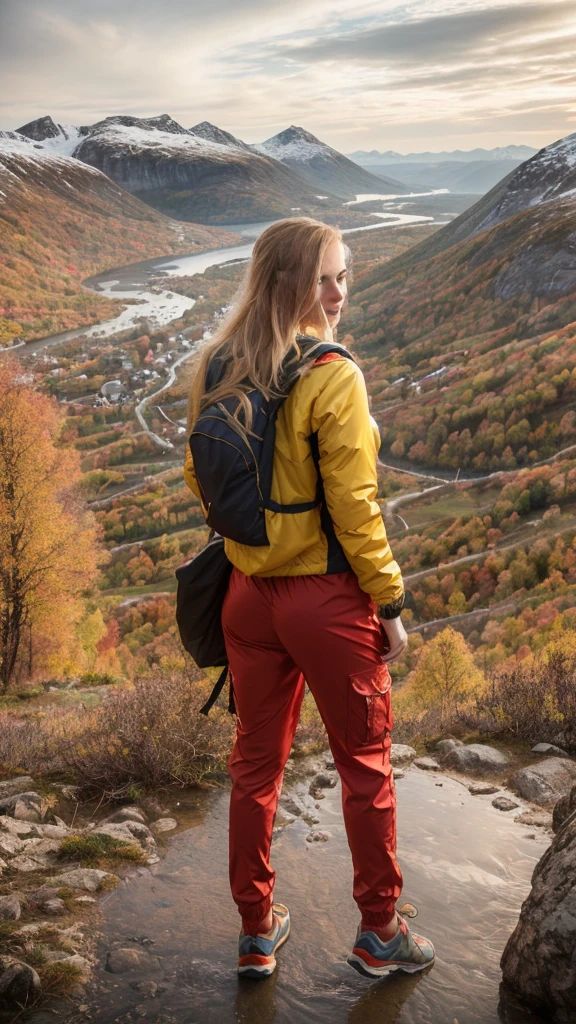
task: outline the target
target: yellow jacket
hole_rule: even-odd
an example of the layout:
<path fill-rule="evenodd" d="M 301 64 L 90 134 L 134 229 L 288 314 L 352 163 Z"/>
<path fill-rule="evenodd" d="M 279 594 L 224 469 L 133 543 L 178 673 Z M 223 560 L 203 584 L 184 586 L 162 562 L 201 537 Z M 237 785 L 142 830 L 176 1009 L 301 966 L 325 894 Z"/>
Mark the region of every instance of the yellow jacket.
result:
<path fill-rule="evenodd" d="M 380 508 L 376 500 L 378 487 L 376 466 L 380 440 L 378 428 L 370 414 L 364 377 L 358 366 L 347 358 L 335 356 L 315 364 L 298 380 L 278 413 L 271 499 L 280 504 L 314 501 L 317 485 L 317 475 L 308 438 L 317 431 L 320 467 L 326 503 L 333 525 L 327 524 L 318 507 L 308 512 L 289 514 L 265 510 L 269 546 L 248 546 L 225 539 L 225 551 L 232 564 L 246 575 L 273 576 L 321 575 L 347 568 L 346 561 L 358 577 L 360 586 L 379 605 L 395 605 L 402 600 L 403 586 L 400 568 L 394 559 L 388 542 Z M 200 498 L 191 452 L 187 445 L 184 473 L 186 484 Z"/>

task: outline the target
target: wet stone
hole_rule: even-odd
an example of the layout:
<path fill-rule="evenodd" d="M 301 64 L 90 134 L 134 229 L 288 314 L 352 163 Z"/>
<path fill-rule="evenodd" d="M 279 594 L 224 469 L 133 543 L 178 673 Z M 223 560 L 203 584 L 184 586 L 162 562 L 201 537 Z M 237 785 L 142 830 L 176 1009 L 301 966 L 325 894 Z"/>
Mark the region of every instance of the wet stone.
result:
<path fill-rule="evenodd" d="M 143 824 L 146 824 L 146 817 L 143 811 L 138 806 L 125 806 L 116 811 L 105 820 L 108 822 L 115 823 L 127 821 L 131 821 Z"/>
<path fill-rule="evenodd" d="M 40 993 L 41 989 L 40 979 L 36 971 L 26 963 L 15 961 L 0 974 L 0 1000 L 12 1007 L 20 1007 L 25 1006 Z"/>
<path fill-rule="evenodd" d="M 505 812 L 513 810 L 518 808 L 519 804 L 515 801 L 505 796 L 500 796 L 495 798 L 492 802 L 492 806 L 501 811 Z"/>
<path fill-rule="evenodd" d="M 174 830 L 178 824 L 174 818 L 168 817 L 164 817 L 152 822 L 151 827 L 152 831 L 159 834 Z"/>
<path fill-rule="evenodd" d="M 155 998 L 158 991 L 158 985 L 153 979 L 131 983 L 131 987 L 146 998 Z"/>
<path fill-rule="evenodd" d="M 480 782 L 473 782 L 468 785 L 468 789 L 471 794 L 475 796 L 480 795 L 491 795 L 496 793 L 499 791 L 499 787 L 490 783 Z"/>
<path fill-rule="evenodd" d="M 306 841 L 310 843 L 327 842 L 332 836 L 331 832 L 319 830 L 315 830 L 306 835 Z"/>
<path fill-rule="evenodd" d="M 110 950 L 107 955 L 105 969 L 111 973 L 122 974 L 137 970 L 147 973 L 161 973 L 161 968 L 158 959 L 142 950 L 134 949 L 127 947 Z"/>
<path fill-rule="evenodd" d="M 552 816 L 549 812 L 541 811 L 528 810 L 515 817 L 515 822 L 538 827 L 551 827 L 552 823 Z"/>
<path fill-rule="evenodd" d="M 97 869 L 79 868 L 64 872 L 59 876 L 47 880 L 48 884 L 53 883 L 62 886 L 68 886 L 93 892 L 97 891 L 104 878 L 117 878 L 112 873 Z"/>
<path fill-rule="evenodd" d="M 280 806 L 284 812 L 297 817 L 302 815 L 303 809 L 296 801 L 293 797 L 287 795 L 280 798 Z"/>
<path fill-rule="evenodd" d="M 331 774 L 327 772 L 319 772 L 314 778 L 311 783 L 311 786 L 314 785 L 320 788 L 334 788 L 337 784 L 338 778 L 336 774 Z"/>
<path fill-rule="evenodd" d="M 419 757 L 414 760 L 414 765 L 422 770 L 432 771 L 435 770 L 439 770 L 440 767 L 438 763 L 434 758 L 428 757 Z"/>

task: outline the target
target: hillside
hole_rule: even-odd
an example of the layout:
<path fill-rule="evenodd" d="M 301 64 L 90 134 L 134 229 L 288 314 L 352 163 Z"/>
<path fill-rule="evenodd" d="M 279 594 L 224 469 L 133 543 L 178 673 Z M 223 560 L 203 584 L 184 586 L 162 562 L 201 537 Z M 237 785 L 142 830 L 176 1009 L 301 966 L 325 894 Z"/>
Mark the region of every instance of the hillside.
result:
<path fill-rule="evenodd" d="M 571 442 L 576 416 L 576 256 L 572 243 L 576 226 L 576 198 L 559 198 L 518 213 L 494 227 L 431 258 L 416 261 L 412 252 L 359 276 L 355 286 L 351 328 L 358 352 L 366 358 L 375 411 L 383 429 L 384 448 L 388 456 L 418 465 L 476 472 L 529 465 Z M 435 236 L 418 247 L 422 252 Z"/>
<path fill-rule="evenodd" d="M 81 281 L 90 274 L 127 263 L 184 250 L 189 252 L 221 246 L 234 237 L 214 229 L 169 220 L 117 186 L 102 173 L 67 156 L 59 156 L 14 133 L 5 133 L 0 143 L 0 344 L 8 344 L 15 340 L 26 340 L 93 323 L 105 318 L 116 310 L 118 304 L 81 288 Z"/>
<path fill-rule="evenodd" d="M 299 127 L 291 126 L 255 148 L 294 170 L 315 188 L 321 187 L 328 192 L 347 200 L 355 198 L 357 194 L 378 194 L 384 191 L 395 194 L 400 194 L 406 190 L 406 186 L 399 181 L 390 177 L 378 177 L 354 163 L 342 154 L 318 140 L 314 135 Z"/>

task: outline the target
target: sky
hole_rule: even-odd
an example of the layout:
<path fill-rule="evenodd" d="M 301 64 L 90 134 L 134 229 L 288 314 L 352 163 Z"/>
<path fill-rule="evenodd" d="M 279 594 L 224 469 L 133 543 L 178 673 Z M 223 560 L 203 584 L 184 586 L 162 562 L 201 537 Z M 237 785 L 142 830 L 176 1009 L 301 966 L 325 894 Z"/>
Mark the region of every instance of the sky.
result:
<path fill-rule="evenodd" d="M 344 153 L 362 149 L 395 150 L 402 153 L 525 144 L 539 148 L 576 130 L 576 0 L 243 0 L 0 0 L 0 129 L 14 129 L 46 113 L 62 124 L 91 124 L 113 113 L 148 117 L 167 112 L 186 128 L 207 119 L 250 143 L 263 141 L 291 124 L 300 125 Z"/>

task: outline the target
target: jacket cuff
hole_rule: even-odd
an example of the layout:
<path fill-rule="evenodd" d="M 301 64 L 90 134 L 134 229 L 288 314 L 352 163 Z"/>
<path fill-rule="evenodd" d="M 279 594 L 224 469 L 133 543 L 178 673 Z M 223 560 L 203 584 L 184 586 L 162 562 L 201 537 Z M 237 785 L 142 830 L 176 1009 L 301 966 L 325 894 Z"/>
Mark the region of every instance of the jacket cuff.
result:
<path fill-rule="evenodd" d="M 404 607 L 405 601 L 405 592 L 400 597 L 396 599 L 391 603 L 379 605 L 378 610 L 378 617 L 388 620 L 399 617 Z"/>

